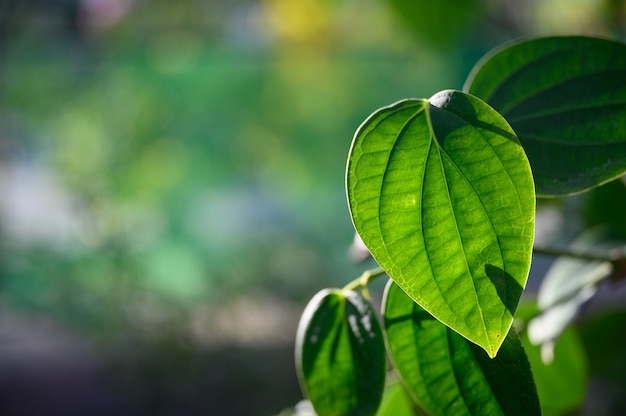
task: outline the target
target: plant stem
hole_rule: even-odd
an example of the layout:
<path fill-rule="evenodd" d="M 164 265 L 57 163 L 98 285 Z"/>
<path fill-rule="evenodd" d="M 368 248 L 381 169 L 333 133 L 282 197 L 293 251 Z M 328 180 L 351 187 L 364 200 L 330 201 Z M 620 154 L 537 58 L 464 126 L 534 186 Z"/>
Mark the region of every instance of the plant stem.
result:
<path fill-rule="evenodd" d="M 560 256 L 564 256 L 574 258 L 591 261 L 599 261 L 614 262 L 620 258 L 620 255 L 605 255 L 594 253 L 583 252 L 569 248 L 562 248 L 540 247 L 533 247 L 533 253 L 543 255 L 559 257 Z"/>
<path fill-rule="evenodd" d="M 344 286 L 343 290 L 354 290 L 359 287 L 366 288 L 368 284 L 372 281 L 377 277 L 385 273 L 384 269 L 380 267 L 376 267 L 378 268 L 371 269 L 364 272 L 360 276 L 349 283 L 345 286 Z"/>
<path fill-rule="evenodd" d="M 534 247 L 532 252 L 535 254 L 545 255 L 558 257 L 563 256 L 590 261 L 604 261 L 614 263 L 624 258 L 624 254 L 620 253 L 609 255 L 605 255 L 594 253 L 587 253 L 567 248 Z M 343 290 L 354 290 L 360 287 L 365 289 L 370 282 L 381 275 L 385 274 L 385 269 L 378 267 L 366 271 L 343 287 Z"/>

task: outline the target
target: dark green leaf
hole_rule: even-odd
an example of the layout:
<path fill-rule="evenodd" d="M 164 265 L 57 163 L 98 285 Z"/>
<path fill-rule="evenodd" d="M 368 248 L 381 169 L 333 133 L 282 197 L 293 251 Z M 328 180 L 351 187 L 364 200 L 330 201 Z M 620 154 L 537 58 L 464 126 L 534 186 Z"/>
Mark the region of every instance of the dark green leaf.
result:
<path fill-rule="evenodd" d="M 324 416 L 365 415 L 375 415 L 384 389 L 386 360 L 384 343 L 381 328 L 375 313 L 370 304 L 355 292 L 336 289 L 325 289 L 314 296 L 305 309 L 298 328 L 296 344 L 296 364 L 302 389 L 312 403 L 317 413 Z"/>
<path fill-rule="evenodd" d="M 467 30 L 468 26 L 478 23 L 480 16 L 484 13 L 486 4 L 485 0 L 467 0 L 451 2 L 447 1 L 415 0 L 390 0 L 391 9 L 398 17 L 406 23 L 408 28 L 417 36 L 434 44 L 444 46 L 452 41 L 457 40 L 462 33 Z M 442 24 L 443 20 L 447 24 Z"/>
<path fill-rule="evenodd" d="M 477 64 L 465 84 L 464 91 L 480 97 L 501 113 L 513 127 L 526 151 L 532 167 L 538 195 L 547 196 L 564 195 L 582 191 L 615 178 L 626 171 L 626 45 L 605 39 L 573 36 L 569 37 L 547 37 L 521 41 L 506 45 L 489 54 Z"/>
<path fill-rule="evenodd" d="M 397 285 L 390 281 L 383 300 L 383 311 L 387 341 L 394 364 L 418 401 L 431 413 L 437 415 L 537 415 L 541 413 L 537 394 L 528 360 L 516 332 L 511 330 L 495 358 L 491 359 L 483 350 L 440 323 L 407 296 Z"/>
<path fill-rule="evenodd" d="M 601 224 L 611 230 L 611 233 L 615 238 L 626 239 L 626 213 L 624 209 L 626 206 L 626 175 L 619 180 L 612 181 L 602 186 L 592 189 L 585 200 L 585 222 L 590 225 L 597 225 Z"/>
<path fill-rule="evenodd" d="M 542 347 L 531 345 L 526 332 L 522 332 L 521 339 L 531 365 L 544 416 L 555 415 L 562 415 L 569 411 L 579 408 L 585 397 L 588 369 L 585 351 L 578 333 L 574 329 L 570 328 L 565 330 L 554 345 L 554 358 L 547 364 L 543 358 Z M 530 305 L 520 306 L 516 319 L 527 321 L 529 316 L 536 313 L 536 306 L 531 313 Z M 523 310 L 530 312 L 524 316 Z"/>
<path fill-rule="evenodd" d="M 368 249 L 383 268 L 412 298 L 439 320 L 486 350 L 490 356 L 495 356 L 509 329 L 529 271 L 534 229 L 535 194 L 529 164 L 516 136 L 503 118 L 480 99 L 457 91 L 444 91 L 426 100 L 406 100 L 381 109 L 368 118 L 356 133 L 348 160 L 347 175 L 347 192 L 354 225 Z"/>
<path fill-rule="evenodd" d="M 620 406 L 613 409 L 624 409 L 626 405 L 626 395 L 622 392 L 626 391 L 626 334 L 626 310 L 622 308 L 609 308 L 581 323 L 581 334 L 588 357 L 591 377 L 597 380 L 601 380 L 601 384 L 608 387 L 605 398 L 609 398 L 616 393 L 619 397 Z"/>

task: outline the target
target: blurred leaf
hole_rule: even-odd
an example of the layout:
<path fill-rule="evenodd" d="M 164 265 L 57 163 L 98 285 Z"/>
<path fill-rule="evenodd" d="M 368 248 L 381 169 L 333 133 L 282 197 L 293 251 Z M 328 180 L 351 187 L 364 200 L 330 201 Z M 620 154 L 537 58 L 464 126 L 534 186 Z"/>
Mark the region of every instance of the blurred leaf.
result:
<path fill-rule="evenodd" d="M 538 308 L 542 313 L 528 323 L 528 335 L 531 342 L 536 345 L 546 344 L 554 341 L 575 318 L 581 305 L 590 299 L 597 291 L 597 283 L 610 276 L 614 268 L 610 261 L 591 261 L 562 256 L 557 259 L 548 271 L 541 284 L 538 294 Z M 582 253 L 598 253 L 605 254 L 618 247 L 624 246 L 626 243 L 608 239 L 606 231 L 599 229 L 594 229 L 584 233 L 569 246 L 572 250 Z"/>
<path fill-rule="evenodd" d="M 396 382 L 386 387 L 383 396 L 381 404 L 376 416 L 415 416 L 415 414 L 412 398 L 409 396 L 400 382 Z"/>
<path fill-rule="evenodd" d="M 412 298 L 442 322 L 485 349 L 490 356 L 494 356 L 508 331 L 528 274 L 532 247 L 535 200 L 532 178 L 527 159 L 512 130 L 500 115 L 479 99 L 457 91 L 443 91 L 427 100 L 406 100 L 378 110 L 361 125 L 354 138 L 347 166 L 347 192 L 354 225 L 373 257 Z"/>
<path fill-rule="evenodd" d="M 553 359 L 546 363 L 544 346 L 536 346 L 531 343 L 528 336 L 528 331 L 521 330 L 520 337 L 530 362 L 544 415 L 562 415 L 575 410 L 580 407 L 585 397 L 588 377 L 588 365 L 586 353 L 580 335 L 571 327 L 566 329 L 552 347 Z M 516 314 L 516 327 L 523 328 L 532 318 L 538 314 L 539 310 L 535 301 L 523 301 L 520 305 Z"/>
<path fill-rule="evenodd" d="M 519 41 L 496 49 L 481 60 L 472 71 L 463 90 L 485 100 L 505 117 L 519 137 L 532 165 L 538 196 L 555 196 L 580 192 L 615 178 L 626 171 L 626 45 L 605 39 L 574 37 L 548 37 Z"/>
<path fill-rule="evenodd" d="M 425 39 L 436 45 L 443 46 L 451 41 L 458 39 L 467 27 L 477 22 L 480 15 L 484 11 L 486 2 L 482 0 L 458 0 L 453 2 L 445 1 L 413 0 L 390 0 L 391 8 L 400 19 L 404 21 L 409 29 L 420 38 Z"/>
<path fill-rule="evenodd" d="M 626 239 L 626 213 L 624 209 L 626 206 L 626 176 L 621 179 L 612 181 L 602 186 L 595 188 L 590 192 L 586 200 L 585 213 L 586 223 L 590 225 L 596 225 L 600 224 L 611 230 L 611 233 L 617 237 Z"/>
<path fill-rule="evenodd" d="M 545 276 L 540 287 L 538 295 L 538 306 L 540 310 L 544 310 L 560 302 L 566 301 L 575 296 L 582 288 L 596 283 L 610 274 L 612 265 L 607 261 L 593 261 L 564 256 L 560 256 L 554 263 Z M 606 255 L 613 249 L 621 246 L 626 243 L 610 239 L 606 229 L 597 228 L 585 231 L 570 244 L 569 249 L 576 253 Z"/>
<path fill-rule="evenodd" d="M 583 322 L 581 326 L 581 334 L 589 361 L 590 373 L 592 377 L 608 381 L 620 386 L 622 390 L 626 388 L 626 354 L 623 353 L 626 349 L 626 310 L 608 311 Z"/>
<path fill-rule="evenodd" d="M 495 358 L 489 358 L 482 349 L 462 337 L 439 322 L 413 301 L 394 283 L 390 280 L 385 293 L 383 303 L 383 313 L 387 340 L 394 364 L 416 398 L 430 413 L 438 415 L 458 415 L 462 414 L 477 415 L 495 414 L 518 415 L 537 415 L 541 413 L 538 398 L 529 363 L 516 332 L 511 330 Z"/>
<path fill-rule="evenodd" d="M 544 363 L 540 347 L 531 344 L 526 334 L 520 336 L 530 362 L 544 415 L 561 415 L 567 412 L 578 408 L 584 400 L 587 381 L 587 365 L 585 352 L 578 334 L 572 329 L 566 329 L 556 343 L 554 350 L 554 359 L 548 364 Z"/>
<path fill-rule="evenodd" d="M 370 304 L 355 292 L 336 289 L 324 289 L 314 296 L 305 309 L 298 328 L 296 346 L 296 364 L 302 389 L 312 403 L 317 413 L 321 415 L 374 415 L 378 409 L 384 389 L 386 365 L 385 347 L 381 328 L 375 313 Z"/>

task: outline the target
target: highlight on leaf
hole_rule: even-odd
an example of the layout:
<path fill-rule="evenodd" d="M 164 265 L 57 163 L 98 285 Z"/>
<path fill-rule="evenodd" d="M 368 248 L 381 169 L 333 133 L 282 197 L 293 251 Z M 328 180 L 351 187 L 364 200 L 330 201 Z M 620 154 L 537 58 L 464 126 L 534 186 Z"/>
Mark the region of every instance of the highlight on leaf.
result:
<path fill-rule="evenodd" d="M 379 407 L 385 384 L 386 358 L 382 330 L 375 312 L 369 303 L 356 292 L 337 289 L 324 289 L 314 296 L 304 310 L 297 332 L 296 347 L 296 366 L 301 387 L 319 415 L 374 415 Z"/>
<path fill-rule="evenodd" d="M 428 100 L 408 99 L 378 110 L 359 127 L 352 144 L 347 165 L 347 193 L 354 226 L 371 254 L 397 284 L 414 300 L 435 317 L 468 339 L 484 348 L 491 357 L 495 356 L 509 329 L 529 271 L 534 231 L 535 194 L 529 163 L 512 129 L 498 113 L 478 98 L 458 91 L 449 90 L 438 93 Z"/>

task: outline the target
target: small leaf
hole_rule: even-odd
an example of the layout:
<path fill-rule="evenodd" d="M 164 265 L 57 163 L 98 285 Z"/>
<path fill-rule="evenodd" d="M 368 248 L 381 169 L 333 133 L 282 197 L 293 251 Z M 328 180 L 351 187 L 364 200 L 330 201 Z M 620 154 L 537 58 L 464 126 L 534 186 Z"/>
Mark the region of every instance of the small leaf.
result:
<path fill-rule="evenodd" d="M 311 401 L 318 415 L 374 415 L 380 403 L 384 388 L 386 360 L 384 342 L 381 328 L 375 313 L 370 304 L 355 292 L 336 289 L 325 289 L 316 294 L 306 307 L 299 324 L 296 343 L 296 365 L 302 390 Z"/>
<path fill-rule="evenodd" d="M 415 410 L 414 410 L 412 398 L 409 396 L 400 382 L 395 382 L 385 388 L 381 405 L 376 415 L 377 416 L 416 416 Z"/>
<path fill-rule="evenodd" d="M 528 323 L 528 335 L 531 342 L 535 345 L 550 344 L 558 338 L 563 331 L 576 317 L 580 307 L 592 297 L 598 290 L 597 284 L 611 275 L 613 267 L 610 261 L 592 261 L 568 257 L 559 257 L 545 275 L 538 292 L 538 308 L 542 313 Z M 609 239 L 606 230 L 595 228 L 584 233 L 570 244 L 570 249 L 577 252 L 590 254 L 594 252 L 602 254 L 608 253 L 613 249 L 626 246 L 624 242 Z M 550 352 L 545 350 L 546 357 L 550 357 Z"/>
<path fill-rule="evenodd" d="M 539 402 L 529 363 L 516 332 L 511 330 L 495 358 L 491 359 L 483 350 L 440 323 L 413 301 L 394 283 L 390 281 L 386 289 L 383 302 L 383 311 L 386 335 L 393 362 L 407 385 L 420 403 L 431 413 L 437 415 L 541 415 Z"/>
<path fill-rule="evenodd" d="M 464 86 L 464 91 L 480 97 L 501 113 L 513 127 L 525 149 L 532 166 L 538 196 L 556 196 L 577 193 L 611 180 L 626 172 L 626 45 L 606 39 L 575 36 L 568 37 L 554 36 L 520 41 L 506 45 L 488 54 L 475 66 Z"/>
<path fill-rule="evenodd" d="M 352 218 L 357 231 L 375 259 L 406 293 L 439 320 L 486 350 L 490 356 L 495 356 L 509 329 L 529 271 L 534 229 L 535 194 L 529 164 L 515 134 L 499 114 L 478 98 L 456 91 L 444 91 L 426 100 L 406 100 L 378 110 L 363 123 L 356 133 L 349 156 L 347 170 L 347 190 Z"/>
<path fill-rule="evenodd" d="M 555 343 L 554 350 L 554 359 L 548 364 L 544 362 L 541 348 L 530 343 L 527 332 L 523 332 L 520 337 L 530 362 L 543 412 L 545 416 L 568 414 L 581 406 L 585 397 L 588 373 L 588 367 L 586 353 L 579 335 L 573 328 L 567 328 Z M 516 319 L 527 320 L 523 313 L 517 313 Z M 519 307 L 523 309 L 531 309 Z"/>

